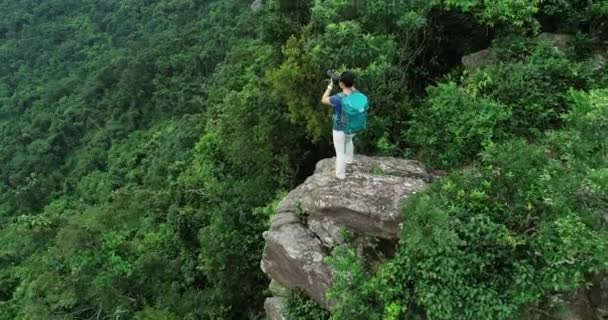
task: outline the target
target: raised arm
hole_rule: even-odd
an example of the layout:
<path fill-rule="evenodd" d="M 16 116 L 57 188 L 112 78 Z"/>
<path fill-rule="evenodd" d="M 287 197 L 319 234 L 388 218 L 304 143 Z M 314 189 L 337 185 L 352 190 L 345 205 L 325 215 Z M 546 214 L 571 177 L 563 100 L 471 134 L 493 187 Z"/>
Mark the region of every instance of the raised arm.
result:
<path fill-rule="evenodd" d="M 322 104 L 329 105 L 331 106 L 330 97 L 331 92 L 333 88 L 333 83 L 330 82 L 322 97 L 321 102 Z"/>

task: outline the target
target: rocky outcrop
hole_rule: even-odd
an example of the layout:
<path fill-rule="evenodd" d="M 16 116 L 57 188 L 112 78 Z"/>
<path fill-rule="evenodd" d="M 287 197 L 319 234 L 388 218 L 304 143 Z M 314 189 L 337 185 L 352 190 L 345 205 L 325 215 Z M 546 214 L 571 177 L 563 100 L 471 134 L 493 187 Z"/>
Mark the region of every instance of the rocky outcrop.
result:
<path fill-rule="evenodd" d="M 299 223 L 290 223 L 272 229 L 264 235 L 266 243 L 261 266 L 262 270 L 274 280 L 287 288 L 300 288 L 320 304 L 326 306 L 325 294 L 331 282 L 332 276 L 330 270 L 323 260 L 326 255 L 326 251 L 321 243 L 312 232 Z M 281 213 L 278 215 L 285 215 L 290 213 Z"/>
<path fill-rule="evenodd" d="M 598 276 L 598 279 L 595 281 L 593 286 L 585 293 L 589 300 L 589 302 L 593 309 L 597 317 L 604 320 L 608 319 L 608 274 L 603 274 L 602 276 Z"/>
<path fill-rule="evenodd" d="M 496 62 L 496 59 L 491 49 L 488 48 L 463 56 L 461 61 L 466 70 L 470 72 L 484 66 L 490 65 Z M 573 35 L 564 34 L 542 33 L 536 37 L 536 41 L 543 41 L 549 43 L 557 52 L 566 52 L 570 42 L 573 38 Z M 590 59 L 592 70 L 596 71 L 605 67 L 608 63 L 608 42 L 604 42 L 603 48 L 597 50 L 592 53 Z"/>
<path fill-rule="evenodd" d="M 374 238 L 385 243 L 395 242 L 399 238 L 402 212 L 401 205 L 402 201 L 423 189 L 431 178 L 419 162 L 402 159 L 356 156 L 354 162 L 348 166 L 346 180 L 340 180 L 333 177 L 334 159 L 326 159 L 319 162 L 313 175 L 291 192 L 278 205 L 271 222 L 270 230 L 264 233 L 265 245 L 260 268 L 273 280 L 273 288 L 299 288 L 325 308 L 331 309 L 332 303 L 326 299 L 326 293 L 332 283 L 333 277 L 331 269 L 324 261 L 335 245 L 343 241 L 341 229 L 347 230 L 356 236 L 363 238 Z M 376 257 L 383 255 L 369 254 Z"/>
<path fill-rule="evenodd" d="M 362 157 L 352 165 L 350 176 L 344 181 L 335 179 L 332 175 L 334 164 L 332 160 L 324 160 L 318 163 L 316 173 L 302 185 L 300 193 L 301 209 L 307 213 L 309 228 L 318 236 L 325 246 L 332 247 L 341 240 L 339 232 L 340 228 L 345 228 L 356 233 L 386 239 L 398 239 L 400 231 L 401 213 L 400 209 L 402 200 L 422 189 L 428 176 L 417 162 L 387 158 L 381 159 Z"/>
<path fill-rule="evenodd" d="M 557 50 L 563 52 L 567 50 L 569 43 L 573 37 L 572 35 L 565 34 L 561 34 L 545 33 L 547 32 L 539 34 L 537 38 L 538 40 L 547 42 Z"/>
<path fill-rule="evenodd" d="M 594 71 L 599 70 L 605 67 L 608 63 L 608 44 L 605 49 L 595 52 L 592 58 L 592 68 Z"/>
<path fill-rule="evenodd" d="M 267 298 L 264 304 L 264 307 L 269 320 L 288 320 L 284 315 L 284 298 L 276 297 Z"/>
<path fill-rule="evenodd" d="M 590 279 L 593 284 L 590 288 L 582 288 L 574 292 L 557 294 L 552 295 L 543 300 L 540 306 L 532 307 L 526 313 L 522 320 L 608 320 L 608 275 L 603 274 L 596 277 L 595 279 Z"/>
<path fill-rule="evenodd" d="M 324 260 L 336 245 L 344 242 L 342 230 L 348 230 L 352 235 L 353 243 L 367 266 L 372 269 L 391 254 L 400 235 L 402 214 L 408 215 L 401 206 L 402 202 L 423 189 L 435 177 L 427 173 L 420 163 L 403 159 L 357 156 L 353 164 L 348 165 L 346 180 L 339 180 L 333 177 L 334 159 L 326 159 L 319 162 L 313 175 L 291 192 L 278 204 L 269 230 L 264 233 L 265 245 L 260 268 L 272 279 L 268 290 L 275 296 L 266 300 L 265 307 L 268 318 L 272 320 L 284 320 L 284 301 L 290 289 L 298 289 L 330 311 L 334 305 L 325 298 L 333 280 L 333 272 Z M 571 293 L 555 294 L 546 298 L 540 306 L 529 308 L 522 320 L 608 320 L 608 277 L 604 276 L 589 281 L 595 285 Z"/>
<path fill-rule="evenodd" d="M 485 49 L 478 51 L 462 57 L 462 63 L 468 71 L 472 71 L 480 67 L 485 66 L 490 64 L 494 62 L 493 56 L 490 49 Z"/>
<path fill-rule="evenodd" d="M 259 11 L 261 8 L 262 4 L 262 0 L 255 0 L 254 2 L 250 4 L 250 8 L 255 12 Z"/>
<path fill-rule="evenodd" d="M 462 57 L 462 63 L 467 71 L 472 71 L 480 67 L 492 64 L 495 60 L 491 49 L 485 49 L 478 51 Z M 564 34 L 542 33 L 535 38 L 539 41 L 543 41 L 547 42 L 557 50 L 563 52 L 568 48 L 568 43 L 571 41 L 572 37 L 571 35 Z"/>

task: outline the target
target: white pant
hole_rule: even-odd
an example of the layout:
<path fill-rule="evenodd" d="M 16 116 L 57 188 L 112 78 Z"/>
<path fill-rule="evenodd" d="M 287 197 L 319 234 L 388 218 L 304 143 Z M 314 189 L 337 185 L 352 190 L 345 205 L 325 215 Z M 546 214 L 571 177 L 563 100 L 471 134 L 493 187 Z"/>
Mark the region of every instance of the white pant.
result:
<path fill-rule="evenodd" d="M 343 131 L 333 130 L 333 141 L 336 152 L 336 158 L 335 171 L 336 177 L 340 179 L 344 179 L 345 177 L 346 163 L 352 163 L 353 159 L 354 149 L 353 142 L 353 138 L 356 134 L 345 135 Z"/>

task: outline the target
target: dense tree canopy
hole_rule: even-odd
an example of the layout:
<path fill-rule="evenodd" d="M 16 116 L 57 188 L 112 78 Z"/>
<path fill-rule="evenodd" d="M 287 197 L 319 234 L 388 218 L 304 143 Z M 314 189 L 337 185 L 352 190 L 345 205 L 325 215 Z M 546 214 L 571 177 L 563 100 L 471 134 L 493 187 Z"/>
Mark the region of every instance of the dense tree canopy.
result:
<path fill-rule="evenodd" d="M 340 297 L 335 319 L 410 319 L 414 314 L 436 319 L 470 319 L 470 311 L 485 319 L 508 319 L 552 290 L 571 290 L 583 284 L 585 276 L 606 269 L 606 216 L 608 197 L 606 103 L 607 69 L 596 56 L 608 38 L 608 0 L 493 1 L 465 0 L 400 1 L 267 0 L 256 12 L 247 0 L 0 0 L 0 319 L 261 319 L 267 281 L 259 269 L 263 235 L 277 200 L 309 174 L 318 159 L 332 155 L 330 111 L 319 103 L 327 69 L 356 69 L 359 88 L 370 95 L 372 110 L 369 127 L 356 141 L 358 153 L 420 158 L 432 167 L 455 172 L 410 204 L 413 215 L 396 256 L 375 274 L 364 274 L 346 248 L 337 250 L 333 261 L 340 272 L 362 272 L 355 284 L 339 276 L 333 296 Z M 461 67 L 461 56 L 490 46 L 497 62 L 470 72 Z M 540 31 L 571 34 L 568 50 L 557 50 L 535 37 Z M 328 317 L 300 297 L 290 303 L 300 319 Z M 444 287 L 438 288 L 429 281 L 439 260 L 453 266 Z M 461 240 L 476 244 L 483 238 L 497 245 L 485 256 L 476 245 L 461 247 Z M 475 279 L 468 271 L 470 259 L 478 259 L 483 276 Z M 466 302 L 474 306 L 464 313 L 457 307 Z M 564 257 L 577 262 L 576 266 L 561 263 Z"/>

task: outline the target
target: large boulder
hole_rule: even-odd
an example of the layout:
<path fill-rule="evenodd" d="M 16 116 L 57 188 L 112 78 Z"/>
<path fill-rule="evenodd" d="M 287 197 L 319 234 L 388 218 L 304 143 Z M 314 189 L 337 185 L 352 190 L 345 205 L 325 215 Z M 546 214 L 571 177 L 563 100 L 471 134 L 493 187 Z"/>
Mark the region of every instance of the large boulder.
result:
<path fill-rule="evenodd" d="M 285 224 L 276 229 L 272 229 L 264 235 L 266 243 L 261 264 L 262 270 L 269 276 L 280 284 L 287 288 L 297 288 L 301 289 L 322 306 L 328 307 L 325 294 L 332 280 L 331 271 L 322 259 L 327 255 L 321 243 L 308 229 L 298 223 L 293 224 Z"/>
<path fill-rule="evenodd" d="M 604 274 L 599 276 L 593 281 L 593 286 L 585 293 L 589 300 L 589 303 L 592 307 L 595 313 L 598 318 L 604 320 L 608 319 L 608 274 Z"/>
<path fill-rule="evenodd" d="M 605 67 L 608 63 L 608 45 L 604 48 L 599 50 L 594 53 L 591 59 L 592 65 L 592 69 L 595 71 L 599 70 Z"/>
<path fill-rule="evenodd" d="M 271 294 L 276 297 L 288 297 L 290 293 L 288 289 L 283 286 L 276 281 L 275 280 L 271 280 L 271 281 L 268 288 Z"/>
<path fill-rule="evenodd" d="M 544 32 L 537 36 L 537 40 L 548 42 L 554 48 L 559 51 L 564 52 L 568 49 L 569 44 L 573 37 L 572 35 L 564 34 L 556 34 Z"/>
<path fill-rule="evenodd" d="M 275 214 L 272 218 L 270 230 L 264 233 L 265 245 L 260 268 L 273 280 L 273 285 L 290 289 L 300 289 L 322 306 L 331 310 L 332 303 L 326 299 L 326 293 L 333 280 L 332 270 L 324 261 L 334 246 L 343 241 L 341 230 L 347 230 L 363 239 L 374 238 L 385 244 L 395 243 L 400 234 L 401 214 L 401 205 L 404 200 L 423 189 L 431 177 L 419 162 L 402 159 L 356 156 L 353 163 L 348 165 L 346 179 L 340 180 L 333 176 L 335 159 L 326 159 L 319 162 L 313 175 L 286 196 L 277 206 Z M 379 257 L 383 255 L 370 253 L 366 256 Z M 356 241 L 362 244 L 366 241 Z"/>
<path fill-rule="evenodd" d="M 495 62 L 495 59 L 492 50 L 488 48 L 463 56 L 461 61 L 467 71 L 473 71 L 478 68 L 484 66 L 489 65 Z M 544 32 L 537 36 L 536 40 L 547 42 L 556 50 L 562 52 L 566 51 L 570 41 L 574 38 L 570 35 L 548 33 Z"/>
<path fill-rule="evenodd" d="M 593 284 L 588 288 L 581 288 L 573 292 L 553 294 L 543 299 L 540 306 L 530 307 L 521 320 L 604 320 L 608 319 L 608 275 L 598 275 L 595 279 L 591 279 Z"/>
<path fill-rule="evenodd" d="M 262 0 L 255 0 L 254 2 L 250 4 L 250 8 L 255 12 L 259 11 L 261 8 L 262 4 Z"/>
<path fill-rule="evenodd" d="M 271 278 L 270 292 L 275 296 L 266 300 L 265 309 L 270 320 L 284 320 L 284 301 L 289 289 L 298 289 L 330 311 L 334 304 L 325 297 L 334 280 L 332 270 L 324 261 L 334 247 L 343 241 L 343 230 L 350 231 L 351 239 L 366 267 L 373 269 L 392 254 L 400 234 L 401 221 L 403 201 L 420 191 L 433 179 L 442 175 L 429 175 L 420 163 L 403 159 L 356 156 L 354 163 L 347 166 L 347 179 L 341 181 L 333 176 L 335 159 L 326 159 L 319 162 L 313 175 L 292 191 L 278 204 L 271 221 L 270 229 L 264 233 L 265 243 L 261 265 L 262 270 Z M 608 276 L 599 276 L 591 281 L 594 285 L 571 293 L 555 294 L 546 298 L 540 306 L 530 308 L 522 320 L 608 320 Z"/>
<path fill-rule="evenodd" d="M 375 158 L 362 156 L 357 158 L 348 170 L 348 179 L 342 180 L 335 179 L 332 175 L 334 166 L 334 159 L 328 159 L 318 162 L 315 174 L 306 181 L 298 192 L 302 210 L 306 213 L 310 228 L 329 248 L 341 241 L 340 230 L 345 229 L 354 233 L 378 238 L 395 240 L 399 238 L 402 212 L 401 208 L 402 202 L 410 196 L 422 190 L 425 186 L 429 176 L 418 162 L 392 158 Z"/>
<path fill-rule="evenodd" d="M 485 49 L 466 55 L 462 57 L 462 63 L 467 70 L 471 71 L 483 66 L 491 64 L 494 60 L 490 49 Z"/>
<path fill-rule="evenodd" d="M 284 302 L 284 298 L 273 297 L 271 298 L 267 298 L 264 305 L 265 310 L 269 320 L 287 320 L 285 313 L 284 307 L 285 303 Z"/>

